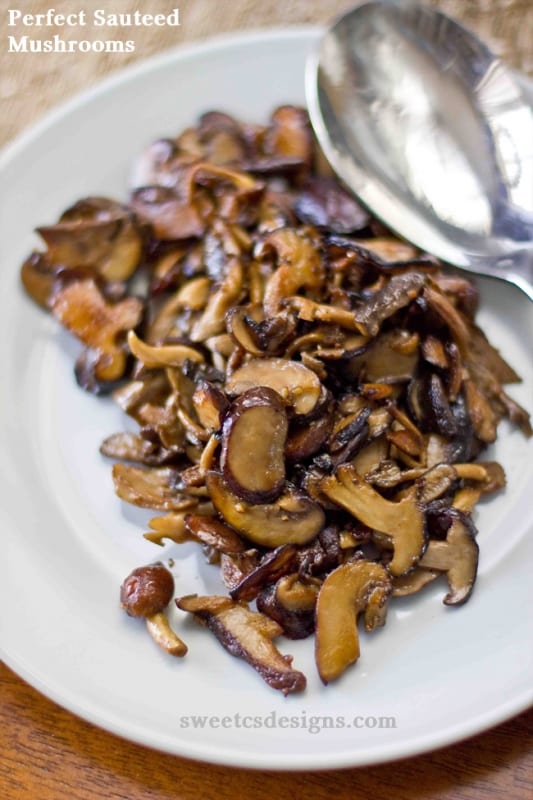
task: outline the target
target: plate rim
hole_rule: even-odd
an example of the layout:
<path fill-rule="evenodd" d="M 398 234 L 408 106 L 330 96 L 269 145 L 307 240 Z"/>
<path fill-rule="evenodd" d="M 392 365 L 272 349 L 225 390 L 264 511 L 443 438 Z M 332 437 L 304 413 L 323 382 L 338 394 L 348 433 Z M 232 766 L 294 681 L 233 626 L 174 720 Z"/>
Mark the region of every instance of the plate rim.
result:
<path fill-rule="evenodd" d="M 216 751 L 210 743 L 200 754 L 196 743 L 189 746 L 180 740 L 179 751 L 155 742 L 152 735 L 142 737 L 135 729 L 133 733 L 115 719 L 116 714 L 102 722 L 90 706 L 60 692 L 56 686 L 50 686 L 42 676 L 35 673 L 24 658 L 11 657 L 0 642 L 0 656 L 8 668 L 53 702 L 78 717 L 102 729 L 129 741 L 162 752 L 205 762 L 237 768 L 260 769 L 276 769 L 282 771 L 311 771 L 366 766 L 419 755 L 467 739 L 505 721 L 527 709 L 533 702 L 533 691 L 525 691 L 514 697 L 468 719 L 429 736 L 420 734 L 405 743 L 396 741 L 389 745 L 382 745 L 379 751 L 366 758 L 358 759 L 356 750 L 337 757 L 329 751 L 320 756 L 314 753 L 311 765 L 307 755 L 300 753 L 281 757 L 270 754 L 241 754 L 234 749 L 228 754 L 218 745 Z M 300 39 L 312 41 L 323 28 L 316 25 L 294 25 L 269 27 L 222 34 L 184 45 L 178 45 L 119 69 L 50 109 L 36 122 L 20 133 L 0 149 L 0 173 L 9 166 L 10 161 L 39 139 L 44 132 L 90 100 L 142 75 L 170 64 L 227 50 L 240 45 L 250 46 L 257 42 L 263 42 Z"/>

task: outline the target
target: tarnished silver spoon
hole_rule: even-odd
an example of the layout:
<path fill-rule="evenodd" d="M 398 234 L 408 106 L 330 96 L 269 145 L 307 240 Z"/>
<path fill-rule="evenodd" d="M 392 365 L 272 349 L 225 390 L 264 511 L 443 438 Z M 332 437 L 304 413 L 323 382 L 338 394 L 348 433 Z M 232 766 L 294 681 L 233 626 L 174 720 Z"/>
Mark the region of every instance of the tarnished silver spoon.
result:
<path fill-rule="evenodd" d="M 405 0 L 376 0 L 349 11 L 329 28 L 307 63 L 306 94 L 312 123 L 324 153 L 337 174 L 368 208 L 399 234 L 425 250 L 461 268 L 513 282 L 533 300 L 533 102 L 530 85 L 507 69 L 476 36 L 443 14 Z"/>

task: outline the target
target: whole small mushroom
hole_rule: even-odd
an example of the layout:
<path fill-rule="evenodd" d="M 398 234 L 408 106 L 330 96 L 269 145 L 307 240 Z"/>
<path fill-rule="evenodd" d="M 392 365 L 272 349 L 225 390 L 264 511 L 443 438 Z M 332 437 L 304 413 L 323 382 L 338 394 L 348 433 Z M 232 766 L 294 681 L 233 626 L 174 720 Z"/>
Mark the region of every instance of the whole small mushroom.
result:
<path fill-rule="evenodd" d="M 172 574 L 160 561 L 153 564 L 140 567 L 133 570 L 122 583 L 120 594 L 121 605 L 129 616 L 145 618 L 148 631 L 156 643 L 169 654 L 181 657 L 185 655 L 188 649 L 184 642 L 178 637 L 170 627 L 165 611 L 174 594 L 174 580 Z"/>

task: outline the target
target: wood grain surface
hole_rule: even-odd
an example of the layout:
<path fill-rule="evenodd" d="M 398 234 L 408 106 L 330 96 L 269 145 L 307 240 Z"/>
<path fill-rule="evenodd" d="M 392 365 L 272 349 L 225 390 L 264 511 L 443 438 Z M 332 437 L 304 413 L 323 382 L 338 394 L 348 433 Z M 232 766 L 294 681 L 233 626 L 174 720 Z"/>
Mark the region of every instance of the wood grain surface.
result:
<path fill-rule="evenodd" d="M 0 692 L 2 711 L 0 730 L 0 797 L 4 800 L 184 800 L 276 800 L 293 797 L 300 800 L 427 800 L 529 800 L 533 795 L 533 756 L 530 746 L 533 716 L 531 711 L 491 731 L 464 742 L 418 758 L 367 768 L 310 773 L 255 772 L 203 764 L 162 754 L 131 744 L 98 729 L 62 710 L 0 665 Z"/>
<path fill-rule="evenodd" d="M 124 741 L 94 727 L 56 706 L 0 664 L 0 800 L 168 800 L 198 800 L 293 797 L 316 800 L 358 798 L 409 800 L 430 798 L 456 800 L 526 800 L 533 796 L 533 757 L 530 744 L 533 712 L 529 712 L 485 734 L 437 752 L 401 762 L 364 769 L 310 773 L 260 773 L 207 765 L 160 754 Z M 74 0 L 0 2 L 0 30 L 6 34 L 6 9 L 13 6 L 27 13 L 42 13 L 52 6 L 59 12 L 105 7 L 108 12 L 131 11 L 139 7 L 146 11 L 167 13 L 179 5 L 181 22 L 180 28 L 143 28 L 106 33 L 112 38 L 135 39 L 136 49 L 133 54 L 8 54 L 5 34 L 0 43 L 0 145 L 6 143 L 51 107 L 126 64 L 186 41 L 198 40 L 218 32 L 306 22 L 323 22 L 354 4 L 353 0 L 158 0 L 141 3 L 123 0 L 78 3 Z M 486 38 L 497 52 L 514 65 L 533 75 L 533 0 L 432 0 L 431 4 L 450 12 Z M 46 38 L 58 32 L 66 39 L 101 39 L 102 32 L 88 26 L 83 29 L 48 29 Z"/>

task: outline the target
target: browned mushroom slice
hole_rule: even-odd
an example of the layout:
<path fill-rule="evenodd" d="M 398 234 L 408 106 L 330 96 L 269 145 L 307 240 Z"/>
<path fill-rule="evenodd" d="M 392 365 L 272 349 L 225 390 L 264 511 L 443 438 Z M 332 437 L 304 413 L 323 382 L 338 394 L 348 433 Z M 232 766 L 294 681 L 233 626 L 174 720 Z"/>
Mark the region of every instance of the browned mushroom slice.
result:
<path fill-rule="evenodd" d="M 115 304 L 107 303 L 93 280 L 89 279 L 68 284 L 55 290 L 50 301 L 52 312 L 62 325 L 72 333 L 84 344 L 96 352 L 95 376 L 98 380 L 113 381 L 122 377 L 126 368 L 127 356 L 124 345 L 120 340 L 125 331 L 132 329 L 138 324 L 142 313 L 142 304 L 137 298 L 129 297 Z"/>
<path fill-rule="evenodd" d="M 392 590 L 391 576 L 382 565 L 365 561 L 353 561 L 341 565 L 327 576 L 319 592 L 316 608 L 316 638 L 315 657 L 320 678 L 325 684 L 336 679 L 352 664 L 359 658 L 360 653 L 357 621 L 360 614 L 364 612 L 365 630 L 370 631 L 385 624 L 387 602 Z"/>
<path fill-rule="evenodd" d="M 174 241 L 184 239 L 201 237 L 205 229 L 205 224 L 198 210 L 190 200 L 181 198 L 173 189 L 160 186 L 148 186 L 136 190 L 132 195 L 131 204 L 140 219 L 150 223 L 157 238 L 166 241 Z"/>
<path fill-rule="evenodd" d="M 296 198 L 294 209 L 298 217 L 303 223 L 326 228 L 330 231 L 338 233 L 350 233 L 364 229 L 368 224 L 370 216 L 355 199 L 355 198 L 341 187 L 336 179 L 329 177 L 315 177 L 308 179 Z"/>
<path fill-rule="evenodd" d="M 278 108 L 272 113 L 270 125 L 266 131 L 262 142 L 265 155 L 277 157 L 283 161 L 297 162 L 306 173 L 311 166 L 313 155 L 313 138 L 308 115 L 305 109 L 289 105 L 285 105 Z"/>
<path fill-rule="evenodd" d="M 466 602 L 472 593 L 477 573 L 479 548 L 475 540 L 473 526 L 462 513 L 457 511 L 453 517 L 445 541 L 430 541 L 424 554 L 420 560 L 418 566 L 445 572 L 450 590 L 443 601 L 446 605 L 458 605 Z"/>
<path fill-rule="evenodd" d="M 287 435 L 288 425 L 286 412 L 280 397 L 275 391 L 266 387 L 248 389 L 233 402 L 225 417 L 222 429 L 222 447 L 220 465 L 226 480 L 236 494 L 252 503 L 272 502 L 282 493 L 285 479 L 285 457 L 284 452 Z"/>
<path fill-rule="evenodd" d="M 232 655 L 242 659 L 253 667 L 272 688 L 280 690 L 285 694 L 305 690 L 306 680 L 303 674 L 292 667 L 292 658 L 281 654 L 271 640 L 282 633 L 281 627 L 271 619 L 260 613 L 251 611 L 246 604 L 232 601 L 229 597 L 201 597 L 194 595 L 183 597 L 176 602 L 179 608 L 193 614 L 210 629 L 226 650 Z"/>
<path fill-rule="evenodd" d="M 312 371 L 299 362 L 291 361 L 281 358 L 269 358 L 267 359 L 253 359 L 247 362 L 230 376 L 226 383 L 225 390 L 230 395 L 239 395 L 252 388 L 259 386 L 268 387 L 278 393 L 286 404 L 293 406 L 295 413 L 299 415 L 308 415 L 314 410 L 322 396 L 322 385 L 317 375 Z"/>
<path fill-rule="evenodd" d="M 198 504 L 198 500 L 179 492 L 176 487 L 179 481 L 179 471 L 174 468 L 166 467 L 147 469 L 132 467 L 117 462 L 113 467 L 113 479 L 117 495 L 124 501 L 140 507 L 160 510 L 177 511 L 190 509 Z"/>
<path fill-rule="evenodd" d="M 164 611 L 172 599 L 174 592 L 174 582 L 172 574 L 159 561 L 158 563 L 134 569 L 124 581 L 121 587 L 120 598 L 122 606 L 130 616 L 145 618 L 148 631 L 156 643 L 171 655 L 182 657 L 187 653 L 187 646 L 171 629 Z"/>
<path fill-rule="evenodd" d="M 412 379 L 418 362 L 418 340 L 406 331 L 394 330 L 380 335 L 366 350 L 362 358 L 362 367 L 364 371 L 365 381 L 392 383 L 407 381 Z M 414 348 L 410 346 L 402 351 L 402 347 L 407 344 L 411 345 L 415 342 Z"/>
<path fill-rule="evenodd" d="M 333 418 L 330 405 L 325 412 L 320 418 L 296 424 L 292 427 L 289 433 L 285 450 L 285 455 L 288 461 L 295 462 L 301 461 L 306 459 L 320 451 L 327 441 L 330 435 L 333 424 Z"/>
<path fill-rule="evenodd" d="M 124 432 L 111 435 L 105 439 L 100 448 L 100 452 L 105 456 L 145 464 L 151 466 L 161 465 L 176 460 L 181 449 L 168 450 L 141 436 L 131 433 Z"/>
<path fill-rule="evenodd" d="M 142 362 L 146 368 L 181 367 L 186 361 L 201 362 L 205 360 L 203 353 L 195 347 L 185 344 L 180 343 L 166 344 L 159 346 L 155 346 L 149 345 L 142 341 L 133 330 L 129 332 L 127 339 L 129 347 L 133 355 Z"/>
<path fill-rule="evenodd" d="M 242 579 L 230 592 L 231 599 L 249 601 L 256 598 L 259 592 L 265 585 L 273 583 L 292 569 L 296 561 L 297 549 L 295 545 L 287 544 L 265 554 L 257 566 L 245 575 Z"/>
<path fill-rule="evenodd" d="M 324 513 L 320 506 L 291 488 L 274 503 L 257 505 L 248 503 L 235 496 L 221 474 L 210 472 L 207 477 L 207 485 L 210 497 L 215 507 L 227 523 L 256 544 L 267 547 L 275 547 L 285 544 L 304 544 L 312 540 L 319 532 L 324 524 Z"/>
<path fill-rule="evenodd" d="M 93 266 L 106 281 L 123 281 L 129 279 L 139 265 L 142 254 L 142 239 L 138 227 L 131 213 L 124 207 L 103 198 L 86 198 L 64 213 L 59 223 L 51 226 L 43 226 L 37 229 L 47 246 L 47 257 L 52 264 L 70 267 Z"/>
<path fill-rule="evenodd" d="M 265 289 L 264 302 L 265 317 L 271 317 L 276 315 L 284 298 L 294 295 L 303 287 L 313 290 L 321 287 L 324 277 L 324 269 L 317 246 L 305 234 L 289 228 L 281 228 L 268 235 L 254 254 L 260 258 L 274 251 L 277 255 L 279 265 L 269 280 Z"/>
<path fill-rule="evenodd" d="M 392 597 L 404 597 L 417 593 L 427 585 L 432 582 L 442 574 L 439 570 L 417 567 L 404 575 L 394 578 L 392 582 Z"/>
<path fill-rule="evenodd" d="M 222 424 L 222 420 L 229 407 L 229 404 L 223 392 L 210 382 L 200 379 L 192 396 L 192 403 L 201 425 L 208 431 L 212 433 L 218 431 Z"/>
<path fill-rule="evenodd" d="M 328 304 L 316 302 L 308 298 L 299 296 L 289 296 L 287 299 L 287 305 L 297 313 L 299 319 L 309 322 L 319 322 L 336 325 L 348 331 L 356 331 L 360 333 L 366 333 L 366 328 L 356 318 L 354 312 L 343 308 Z M 327 351 L 321 353 L 317 351 L 317 355 L 324 357 L 329 357 Z M 346 356 L 346 350 L 342 355 Z"/>
<path fill-rule="evenodd" d="M 424 297 L 432 311 L 437 314 L 444 324 L 448 327 L 457 346 L 462 356 L 466 356 L 468 352 L 470 334 L 467 323 L 461 312 L 454 307 L 449 298 L 437 289 L 427 285 L 424 290 Z"/>
<path fill-rule="evenodd" d="M 393 275 L 383 289 L 379 290 L 365 302 L 357 307 L 355 311 L 355 318 L 362 327 L 364 335 L 376 336 L 383 322 L 398 311 L 411 303 L 421 292 L 426 282 L 426 276 L 422 273 L 413 271 L 398 275 Z"/>
<path fill-rule="evenodd" d="M 243 269 L 239 258 L 233 257 L 229 261 L 223 278 L 209 298 L 201 317 L 195 322 L 190 335 L 191 341 L 200 342 L 225 331 L 226 326 L 225 319 L 226 314 L 231 307 L 238 302 L 241 296 L 243 281 Z"/>
<path fill-rule="evenodd" d="M 245 551 L 245 545 L 237 533 L 214 516 L 190 514 L 185 517 L 185 528 L 190 537 L 204 545 L 211 547 L 223 553 L 230 554 L 241 553 Z"/>
<path fill-rule="evenodd" d="M 300 639 L 308 637 L 314 632 L 315 626 L 314 611 L 321 581 L 311 578 L 304 583 L 296 572 L 282 577 L 276 583 L 265 587 L 257 597 L 257 609 L 278 623 L 287 637 L 293 639 Z"/>
<path fill-rule="evenodd" d="M 422 477 L 418 479 L 418 484 L 420 488 L 419 495 L 419 501 L 424 505 L 440 497 L 450 490 L 459 477 L 457 471 L 452 465 L 446 464 L 438 464 L 426 471 Z"/>
<path fill-rule="evenodd" d="M 21 268 L 21 281 L 28 295 L 39 305 L 43 308 L 48 309 L 50 297 L 51 296 L 55 277 L 55 271 L 53 266 L 47 259 L 45 253 L 33 252 L 24 262 Z"/>
<path fill-rule="evenodd" d="M 464 393 L 467 409 L 472 425 L 474 432 L 479 439 L 486 443 L 491 443 L 495 441 L 497 434 L 497 428 L 499 420 L 498 416 L 492 408 L 488 400 L 473 381 L 467 378 L 463 381 Z"/>
<path fill-rule="evenodd" d="M 390 538 L 394 552 L 393 558 L 389 566 L 391 573 L 396 576 L 403 574 L 417 564 L 425 547 L 424 516 L 419 506 L 416 487 L 412 487 L 399 501 L 389 501 L 376 492 L 368 482 L 361 477 L 351 465 L 346 464 L 339 467 L 334 475 L 328 476 L 321 481 L 321 488 L 324 494 L 370 528 L 385 534 Z"/>

